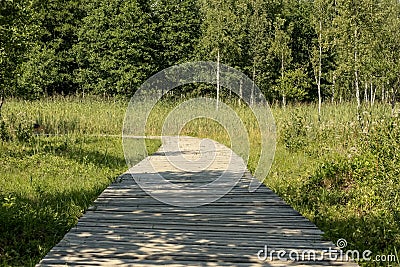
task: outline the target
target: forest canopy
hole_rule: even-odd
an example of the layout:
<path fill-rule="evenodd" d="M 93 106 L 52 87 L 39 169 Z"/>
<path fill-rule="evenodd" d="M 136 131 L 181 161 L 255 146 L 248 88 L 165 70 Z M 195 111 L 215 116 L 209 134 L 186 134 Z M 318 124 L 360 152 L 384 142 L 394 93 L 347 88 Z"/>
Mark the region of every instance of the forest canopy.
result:
<path fill-rule="evenodd" d="M 352 100 L 369 102 L 394 100 L 400 84 L 400 2 L 396 0 L 246 0 L 227 1 L 207 0 L 37 0 L 5 0 L 0 2 L 0 92 L 2 96 L 34 98 L 57 94 L 89 94 L 113 96 L 118 95 L 131 96 L 138 86 L 153 74 L 169 66 L 189 61 L 202 60 L 216 61 L 219 54 L 221 62 L 242 71 L 255 81 L 270 101 L 313 101 L 319 98 L 328 101 Z"/>

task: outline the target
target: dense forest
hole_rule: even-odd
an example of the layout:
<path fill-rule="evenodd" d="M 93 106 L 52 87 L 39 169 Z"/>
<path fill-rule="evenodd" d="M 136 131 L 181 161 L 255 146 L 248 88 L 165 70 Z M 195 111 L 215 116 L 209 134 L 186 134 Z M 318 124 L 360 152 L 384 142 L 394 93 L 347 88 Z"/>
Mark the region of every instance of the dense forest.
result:
<path fill-rule="evenodd" d="M 91 94 L 112 96 L 119 95 L 131 96 L 135 89 L 151 75 L 169 66 L 187 61 L 204 60 L 216 61 L 218 56 L 223 63 L 241 70 L 256 82 L 269 100 L 284 104 L 289 101 L 329 101 L 336 102 L 351 100 L 360 104 L 364 101 L 373 104 L 375 100 L 394 102 L 400 85 L 400 0 L 250 0 L 221 1 L 213 0 L 106 0 L 5 0 L 0 2 L 0 90 L 2 98 L 10 96 L 29 98 L 36 98 L 56 94 L 69 94 L 80 95 Z"/>

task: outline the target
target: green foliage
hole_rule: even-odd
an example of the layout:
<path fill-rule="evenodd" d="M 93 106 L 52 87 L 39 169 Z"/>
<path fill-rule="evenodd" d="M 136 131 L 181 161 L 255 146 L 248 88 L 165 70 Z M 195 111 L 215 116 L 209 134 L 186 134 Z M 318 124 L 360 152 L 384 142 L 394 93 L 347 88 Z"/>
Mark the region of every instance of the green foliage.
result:
<path fill-rule="evenodd" d="M 155 44 L 156 50 L 155 56 L 156 68 L 160 70 L 173 65 L 186 62 L 190 60 L 194 57 L 193 51 L 198 44 L 201 33 L 201 19 L 199 7 L 197 1 L 187 0 L 162 0 L 160 1 L 154 1 L 152 5 L 153 19 L 153 23 L 155 23 L 155 28 L 154 30 L 157 36 Z"/>
<path fill-rule="evenodd" d="M 0 95 L 10 95 L 33 99 L 55 94 L 131 95 L 149 76 L 169 66 L 191 60 L 216 60 L 216 55 L 220 52 L 221 62 L 242 70 L 253 79 L 271 101 L 281 98 L 283 102 L 292 101 L 314 100 L 320 91 L 322 100 L 330 97 L 331 101 L 355 98 L 372 104 L 378 99 L 384 102 L 393 101 L 399 93 L 400 80 L 396 74 L 400 69 L 399 52 L 399 15 L 400 5 L 397 0 L 381 1 L 362 0 L 355 3 L 345 0 L 331 2 L 323 0 L 314 1 L 276 0 L 235 1 L 225 2 L 196 0 L 172 1 L 71 0 L 63 1 L 16 0 L 0 2 Z M 300 68 L 304 76 L 302 90 L 293 90 Z"/>
<path fill-rule="evenodd" d="M 79 41 L 74 48 L 77 58 L 78 67 L 75 72 L 77 82 L 80 86 L 82 92 L 92 92 L 96 94 L 104 94 L 108 95 L 121 94 L 130 95 L 154 70 L 155 65 L 152 58 L 154 46 L 154 27 L 151 21 L 151 15 L 148 11 L 149 7 L 149 3 L 136 1 L 124 1 L 116 0 L 104 2 L 99 0 L 86 2 L 87 16 L 83 18 L 81 27 L 77 33 Z"/>
<path fill-rule="evenodd" d="M 77 86 L 74 80 L 74 72 L 77 67 L 77 63 L 73 48 L 78 41 L 77 31 L 81 25 L 81 20 L 86 12 L 82 8 L 82 0 L 71 0 L 65 1 L 53 0 L 44 2 L 39 0 L 34 0 L 30 8 L 31 16 L 31 23 L 37 26 L 34 33 L 35 39 L 30 46 L 28 51 L 25 53 L 23 62 L 19 66 L 18 71 L 19 75 L 17 79 L 18 90 L 17 94 L 26 98 L 37 98 L 44 95 L 50 95 L 55 93 L 64 94 L 70 94 L 76 91 Z"/>
<path fill-rule="evenodd" d="M 4 90 L 7 89 L 7 95 L 21 96 L 30 99 L 38 98 L 44 95 L 69 94 L 131 95 L 144 80 L 154 73 L 166 67 L 189 59 L 200 35 L 200 19 L 197 4 L 192 1 L 163 2 L 127 1 L 73 0 L 29 1 L 2 1 L 0 8 L 0 26 L 1 38 L 0 55 L 1 73 L 0 77 L 1 95 L 5 94 Z"/>
<path fill-rule="evenodd" d="M 278 17 L 274 24 L 274 35 L 273 40 L 270 47 L 269 52 L 275 59 L 279 63 L 280 69 L 280 78 L 278 79 L 278 83 L 279 93 L 282 97 L 283 105 L 286 105 L 287 87 L 288 83 L 284 81 L 288 79 L 286 72 L 290 65 L 292 60 L 292 51 L 290 48 L 290 35 L 293 29 L 293 24 L 289 23 L 289 25 L 285 27 L 286 19 Z"/>
<path fill-rule="evenodd" d="M 22 0 L 6 0 L 0 2 L 0 97 L 15 94 L 17 70 L 20 64 L 22 63 L 24 55 L 28 50 L 33 38 L 36 27 L 35 25 L 31 25 L 31 17 L 32 13 L 31 9 L 30 1 Z"/>
<path fill-rule="evenodd" d="M 203 59 L 211 59 L 212 61 L 216 61 L 218 52 L 221 56 L 224 63 L 233 62 L 240 57 L 241 49 L 238 41 L 242 35 L 237 33 L 237 28 L 243 25 L 237 23 L 240 18 L 235 11 L 237 7 L 238 3 L 233 2 L 211 1 L 201 1 L 201 9 L 204 20 L 202 26 L 203 34 L 199 45 L 198 52 Z"/>
<path fill-rule="evenodd" d="M 287 99 L 301 101 L 305 99 L 311 86 L 310 85 L 310 81 L 307 75 L 302 68 L 298 68 L 298 69 L 286 71 L 278 80 L 278 85 L 275 87 L 279 94 L 286 97 Z"/>
<path fill-rule="evenodd" d="M 307 134 L 308 130 L 305 118 L 300 115 L 293 114 L 290 121 L 285 122 L 280 130 L 281 134 L 282 142 L 284 143 L 285 147 L 292 151 L 295 151 L 300 149 L 307 145 L 308 141 L 308 137 Z"/>
<path fill-rule="evenodd" d="M 252 1 L 248 9 L 245 20 L 245 27 L 248 32 L 244 39 L 243 48 L 245 48 L 242 54 L 243 69 L 249 77 L 251 77 L 267 97 L 271 98 L 271 90 L 270 86 L 274 79 L 274 73 L 271 73 L 271 62 L 269 62 L 269 54 L 264 51 L 268 51 L 272 34 L 271 29 L 277 7 L 279 4 L 275 2 L 268 2 L 261 0 Z"/>

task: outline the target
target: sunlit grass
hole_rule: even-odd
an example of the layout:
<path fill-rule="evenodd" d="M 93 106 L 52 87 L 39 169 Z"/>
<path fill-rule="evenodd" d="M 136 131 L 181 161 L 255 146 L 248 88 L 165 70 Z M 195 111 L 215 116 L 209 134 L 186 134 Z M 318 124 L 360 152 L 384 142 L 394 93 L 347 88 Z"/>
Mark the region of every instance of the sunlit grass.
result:
<path fill-rule="evenodd" d="M 400 247 L 400 200 L 399 196 L 400 158 L 400 145 L 399 118 L 393 115 L 390 106 L 385 104 L 378 104 L 373 107 L 363 106 L 359 112 L 353 104 L 345 103 L 341 105 L 324 105 L 321 119 L 319 122 L 315 106 L 300 105 L 289 107 L 285 109 L 277 108 L 274 112 L 278 126 L 278 144 L 274 163 L 266 182 L 270 186 L 290 204 L 315 223 L 325 232 L 325 237 L 335 242 L 338 238 L 345 238 L 348 242 L 348 249 L 371 250 L 374 255 L 395 253 L 395 249 Z M 380 264 L 376 262 L 366 262 L 361 264 L 372 267 Z"/>

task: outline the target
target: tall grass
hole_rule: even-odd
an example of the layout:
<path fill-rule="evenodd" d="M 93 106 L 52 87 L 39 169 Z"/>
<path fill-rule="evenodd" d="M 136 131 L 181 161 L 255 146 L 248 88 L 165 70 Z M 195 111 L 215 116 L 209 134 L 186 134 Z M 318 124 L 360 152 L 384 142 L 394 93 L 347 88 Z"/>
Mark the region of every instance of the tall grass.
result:
<path fill-rule="evenodd" d="M 394 114 L 389 106 L 380 104 L 373 107 L 363 107 L 359 113 L 353 104 L 344 104 L 340 105 L 325 105 L 320 122 L 314 106 L 294 106 L 287 109 L 275 109 L 279 132 L 279 140 L 275 163 L 266 183 L 307 217 L 316 223 L 325 233 L 326 238 L 335 241 L 340 238 L 345 238 L 349 244 L 346 249 L 371 250 L 374 256 L 381 254 L 396 254 L 400 245 L 400 177 L 400 118 Z M 384 265 L 397 263 L 367 262 L 361 264 L 368 266 Z"/>
<path fill-rule="evenodd" d="M 33 124 L 37 124 L 43 127 L 37 130 L 42 134 L 49 134 L 53 135 L 62 134 L 81 134 L 86 135 L 90 134 L 95 135 L 103 134 L 112 135 L 120 135 L 126 108 L 126 102 L 122 100 L 104 100 L 97 98 L 64 98 L 56 97 L 33 101 L 15 100 L 12 99 L 4 105 L 2 112 L 5 123 L 12 127 L 11 132 L 17 132 L 18 126 L 31 128 Z"/>

